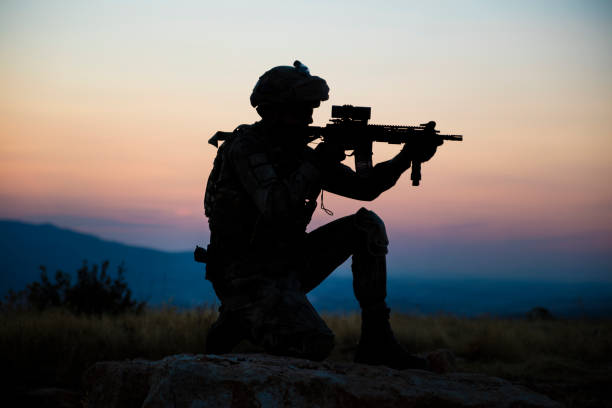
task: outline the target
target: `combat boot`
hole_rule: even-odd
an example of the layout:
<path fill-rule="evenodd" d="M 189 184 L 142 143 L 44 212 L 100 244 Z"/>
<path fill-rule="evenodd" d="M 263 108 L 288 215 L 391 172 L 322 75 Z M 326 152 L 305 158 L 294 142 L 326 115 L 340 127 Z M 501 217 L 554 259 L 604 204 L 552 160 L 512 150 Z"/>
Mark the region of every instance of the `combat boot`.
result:
<path fill-rule="evenodd" d="M 230 353 L 234 347 L 247 337 L 242 323 L 233 312 L 225 311 L 223 305 L 219 309 L 219 317 L 210 327 L 207 335 L 205 353 L 208 354 L 223 354 Z"/>
<path fill-rule="evenodd" d="M 418 369 L 429 370 L 429 364 L 427 359 L 411 354 L 402 347 L 396 339 L 392 331 L 389 321 L 389 317 L 390 309 L 384 305 L 376 308 L 371 308 L 362 310 L 362 324 L 360 341 L 355 356 L 355 362 L 370 365 L 384 365 L 396 369 Z"/>

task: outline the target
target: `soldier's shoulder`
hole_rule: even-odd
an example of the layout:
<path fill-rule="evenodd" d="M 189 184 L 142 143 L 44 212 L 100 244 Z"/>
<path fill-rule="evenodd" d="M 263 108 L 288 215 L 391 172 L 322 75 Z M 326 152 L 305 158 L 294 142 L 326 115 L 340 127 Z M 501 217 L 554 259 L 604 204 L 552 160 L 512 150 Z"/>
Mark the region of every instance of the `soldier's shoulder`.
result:
<path fill-rule="evenodd" d="M 262 127 L 260 122 L 256 122 L 251 124 L 242 124 L 236 127 L 234 131 L 235 138 L 248 139 L 259 139 L 262 134 Z"/>
<path fill-rule="evenodd" d="M 262 131 L 260 123 L 258 122 L 251 124 L 244 124 L 240 125 L 234 130 L 230 150 L 236 153 L 256 149 L 262 145 Z"/>

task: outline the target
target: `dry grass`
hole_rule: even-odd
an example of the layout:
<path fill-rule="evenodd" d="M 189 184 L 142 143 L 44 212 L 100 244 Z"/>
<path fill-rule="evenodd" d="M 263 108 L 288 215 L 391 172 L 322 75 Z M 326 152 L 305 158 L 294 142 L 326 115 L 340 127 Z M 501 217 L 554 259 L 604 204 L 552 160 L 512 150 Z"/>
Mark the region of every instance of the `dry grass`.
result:
<path fill-rule="evenodd" d="M 140 358 L 157 359 L 176 353 L 203 353 L 207 329 L 217 316 L 215 311 L 208 309 L 198 309 L 183 311 L 171 308 L 149 310 L 141 314 L 129 314 L 116 317 L 107 316 L 97 317 L 76 316 L 60 309 L 40 313 L 32 312 L 5 313 L 0 316 L 0 334 L 2 341 L 0 352 L 4 369 L 10 374 L 9 378 L 19 379 L 20 383 L 30 386 L 79 386 L 80 376 L 84 369 L 97 361 Z"/>
<path fill-rule="evenodd" d="M 482 372 L 520 382 L 562 400 L 569 406 L 583 406 L 597 390 L 606 389 L 605 385 L 612 376 L 612 320 L 577 320 L 529 321 L 517 319 L 481 318 L 468 319 L 451 316 L 426 316 L 392 315 L 392 322 L 398 341 L 414 352 L 443 348 L 451 349 L 458 357 L 458 368 L 462 371 Z M 41 312 L 5 312 L 0 315 L 1 356 L 5 372 L 13 382 L 10 386 L 23 389 L 44 386 L 78 388 L 81 374 L 85 368 L 97 361 L 138 358 L 157 359 L 176 353 L 203 353 L 207 329 L 216 318 L 216 311 L 210 308 L 186 310 L 161 308 L 134 315 L 92 317 L 76 316 L 60 310 Z M 361 319 L 357 314 L 341 315 L 328 314 L 323 317 L 336 335 L 336 347 L 330 359 L 350 362 L 359 337 Z"/>

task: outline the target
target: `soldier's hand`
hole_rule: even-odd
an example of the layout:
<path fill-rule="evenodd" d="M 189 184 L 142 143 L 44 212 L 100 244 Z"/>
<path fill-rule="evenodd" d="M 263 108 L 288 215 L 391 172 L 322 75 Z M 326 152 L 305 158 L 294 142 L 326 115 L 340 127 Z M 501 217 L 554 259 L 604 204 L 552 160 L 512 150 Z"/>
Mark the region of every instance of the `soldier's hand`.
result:
<path fill-rule="evenodd" d="M 403 156 L 412 161 L 426 162 L 434 156 L 437 150 L 437 147 L 444 143 L 442 139 L 433 135 L 425 135 L 420 137 L 416 137 L 405 144 L 401 152 Z"/>
<path fill-rule="evenodd" d="M 314 150 L 314 152 L 316 159 L 320 164 L 324 166 L 341 162 L 347 157 L 344 150 L 341 146 L 324 142 L 320 142 Z"/>

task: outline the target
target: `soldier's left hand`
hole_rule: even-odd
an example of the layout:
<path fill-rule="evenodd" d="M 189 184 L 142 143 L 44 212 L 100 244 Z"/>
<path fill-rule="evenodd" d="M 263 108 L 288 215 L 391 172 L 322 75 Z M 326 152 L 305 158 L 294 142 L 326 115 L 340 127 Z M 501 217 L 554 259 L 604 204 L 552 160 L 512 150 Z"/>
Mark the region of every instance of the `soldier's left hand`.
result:
<path fill-rule="evenodd" d="M 405 144 L 401 152 L 412 160 L 421 162 L 425 162 L 431 159 L 435 155 L 438 146 L 439 146 L 443 143 L 442 139 L 433 135 L 426 135 L 415 138 Z"/>

